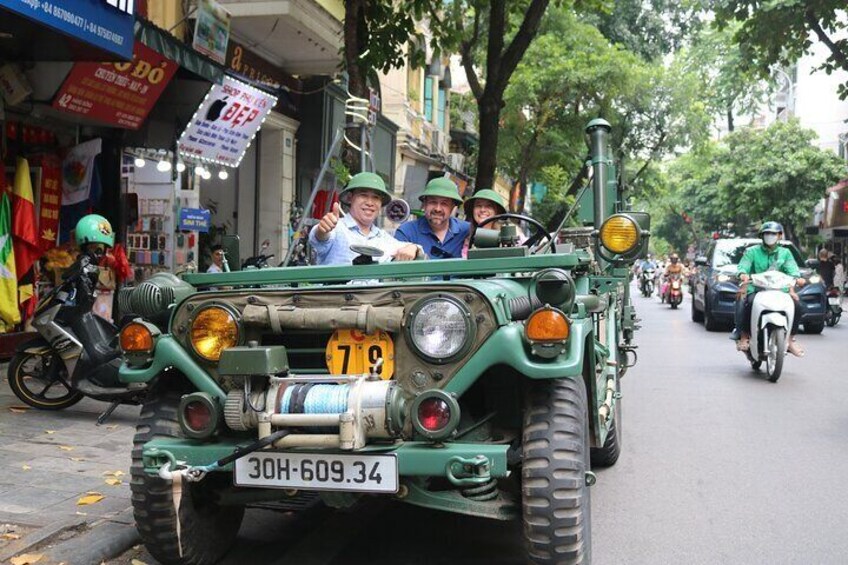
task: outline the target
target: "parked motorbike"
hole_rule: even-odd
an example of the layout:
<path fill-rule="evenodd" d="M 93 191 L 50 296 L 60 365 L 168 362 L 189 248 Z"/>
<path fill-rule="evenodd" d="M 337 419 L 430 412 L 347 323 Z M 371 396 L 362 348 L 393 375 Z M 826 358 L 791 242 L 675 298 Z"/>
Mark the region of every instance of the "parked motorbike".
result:
<path fill-rule="evenodd" d="M 829 289 L 827 293 L 828 306 L 825 312 L 825 321 L 829 327 L 833 327 L 837 325 L 841 317 L 842 311 L 840 289 L 834 286 Z"/>
<path fill-rule="evenodd" d="M 119 381 L 118 372 L 121 362 L 121 353 L 117 342 L 120 328 L 92 312 L 96 296 L 95 287 L 99 269 L 87 255 L 81 255 L 66 276 L 65 280 L 40 300 L 35 310 L 33 324 L 40 336 L 24 343 L 18 348 L 9 365 L 8 378 L 11 390 L 22 401 L 32 407 L 45 410 L 59 410 L 72 406 L 86 396 L 112 403 L 98 419 L 98 424 L 102 423 L 119 404 L 138 404 L 144 393 L 145 386 L 125 385 Z"/>
<path fill-rule="evenodd" d="M 640 288 L 641 292 L 644 297 L 649 297 L 654 293 L 654 287 L 655 269 L 643 269 L 640 274 Z"/>
<path fill-rule="evenodd" d="M 241 268 L 243 270 L 253 268 L 260 269 L 269 267 L 269 260 L 273 258 L 275 254 L 265 254 L 270 247 L 270 241 L 266 240 L 262 244 L 259 254 L 248 258 L 242 263 Z"/>
<path fill-rule="evenodd" d="M 753 300 L 749 332 L 750 338 L 750 347 L 745 353 L 754 370 L 759 370 L 764 362 L 768 379 L 774 383 L 780 378 L 787 349 L 790 331 L 792 327 L 795 309 L 793 298 L 784 290 L 796 284 L 794 278 L 778 271 L 766 271 L 768 272 L 751 275 L 750 283 L 759 289 Z"/>
<path fill-rule="evenodd" d="M 683 297 L 683 291 L 682 287 L 683 283 L 683 278 L 681 274 L 670 274 L 668 279 L 665 299 L 671 307 L 672 309 L 676 309 L 682 303 Z"/>

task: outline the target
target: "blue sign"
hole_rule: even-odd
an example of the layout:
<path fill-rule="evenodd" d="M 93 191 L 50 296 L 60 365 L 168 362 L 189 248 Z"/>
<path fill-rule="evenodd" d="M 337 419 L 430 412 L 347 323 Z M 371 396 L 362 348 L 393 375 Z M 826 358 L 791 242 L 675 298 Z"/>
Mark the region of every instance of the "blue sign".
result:
<path fill-rule="evenodd" d="M 133 0 L 0 0 L 0 6 L 69 36 L 114 54 L 125 60 L 132 60 L 134 39 Z"/>
<path fill-rule="evenodd" d="M 210 227 L 211 215 L 210 210 L 189 208 L 180 209 L 178 229 L 182 231 L 189 231 L 208 232 Z"/>

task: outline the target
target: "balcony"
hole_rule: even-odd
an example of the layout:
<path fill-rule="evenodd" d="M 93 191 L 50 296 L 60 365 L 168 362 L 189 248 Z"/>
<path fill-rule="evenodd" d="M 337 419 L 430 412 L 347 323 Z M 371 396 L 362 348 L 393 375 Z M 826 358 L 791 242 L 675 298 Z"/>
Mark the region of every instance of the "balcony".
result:
<path fill-rule="evenodd" d="M 330 75 L 337 71 L 341 60 L 343 5 L 340 0 L 276 0 L 272 1 L 240 0 L 218 0 L 232 16 L 231 33 L 236 40 L 246 45 L 266 59 L 293 75 Z"/>

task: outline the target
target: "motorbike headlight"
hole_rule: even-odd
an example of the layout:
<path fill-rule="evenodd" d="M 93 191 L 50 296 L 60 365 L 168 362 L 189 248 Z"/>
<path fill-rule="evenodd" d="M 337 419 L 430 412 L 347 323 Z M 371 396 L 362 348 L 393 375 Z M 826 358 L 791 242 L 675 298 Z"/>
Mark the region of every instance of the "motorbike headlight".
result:
<path fill-rule="evenodd" d="M 811 284 L 815 284 L 820 283 L 822 279 L 819 275 L 813 275 L 809 277 L 809 283 Z"/>
<path fill-rule="evenodd" d="M 190 342 L 195 353 L 207 361 L 218 361 L 223 350 L 238 344 L 239 336 L 239 326 L 234 314 L 229 310 L 220 306 L 213 305 L 202 309 L 193 318 L 190 328 Z"/>
<path fill-rule="evenodd" d="M 407 323 L 407 336 L 411 346 L 424 359 L 437 364 L 447 363 L 455 359 L 465 352 L 471 344 L 474 330 L 474 324 L 470 313 L 463 303 L 451 297 L 424 298 L 411 309 Z"/>
<path fill-rule="evenodd" d="M 718 283 L 722 283 L 727 282 L 731 280 L 731 277 L 725 274 L 721 274 L 717 275 L 716 280 Z"/>

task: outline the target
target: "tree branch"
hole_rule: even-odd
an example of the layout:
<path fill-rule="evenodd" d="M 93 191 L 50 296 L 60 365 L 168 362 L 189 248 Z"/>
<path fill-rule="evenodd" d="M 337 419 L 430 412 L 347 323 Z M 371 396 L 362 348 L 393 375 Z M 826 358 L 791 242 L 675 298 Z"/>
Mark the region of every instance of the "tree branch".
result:
<path fill-rule="evenodd" d="M 524 54 L 533 38 L 538 31 L 541 20 L 546 10 L 550 0 L 533 0 L 525 13 L 524 18 L 516 34 L 500 59 L 500 71 L 497 77 L 498 82 L 497 87 L 500 92 L 504 91 L 511 76 Z M 487 77 L 488 82 L 493 79 Z M 501 42 L 503 34 L 501 34 Z"/>
<path fill-rule="evenodd" d="M 473 65 L 472 51 L 479 38 L 480 20 L 480 10 L 475 7 L 475 13 L 472 36 L 469 40 L 461 42 L 460 48 L 461 62 L 466 73 L 467 79 L 472 92 L 478 102 L 482 98 L 483 88 L 478 77 Z M 459 27 L 462 24 L 458 22 Z"/>
<path fill-rule="evenodd" d="M 649 158 L 645 162 L 642 166 L 633 177 L 631 180 L 631 183 L 635 183 L 635 182 L 647 168 L 654 159 L 657 152 L 665 141 L 667 136 L 667 132 L 662 132 L 657 142 L 651 150 Z"/>
<path fill-rule="evenodd" d="M 805 10 L 805 19 L 810 28 L 815 32 L 818 37 L 830 50 L 834 59 L 843 70 L 848 70 L 848 54 L 844 53 L 830 38 L 823 29 L 820 24 L 812 9 Z"/>
<path fill-rule="evenodd" d="M 500 81 L 502 66 L 502 54 L 506 29 L 505 0 L 490 0 L 489 19 L 486 67 L 486 77 L 487 89 L 491 86 L 498 84 Z"/>

